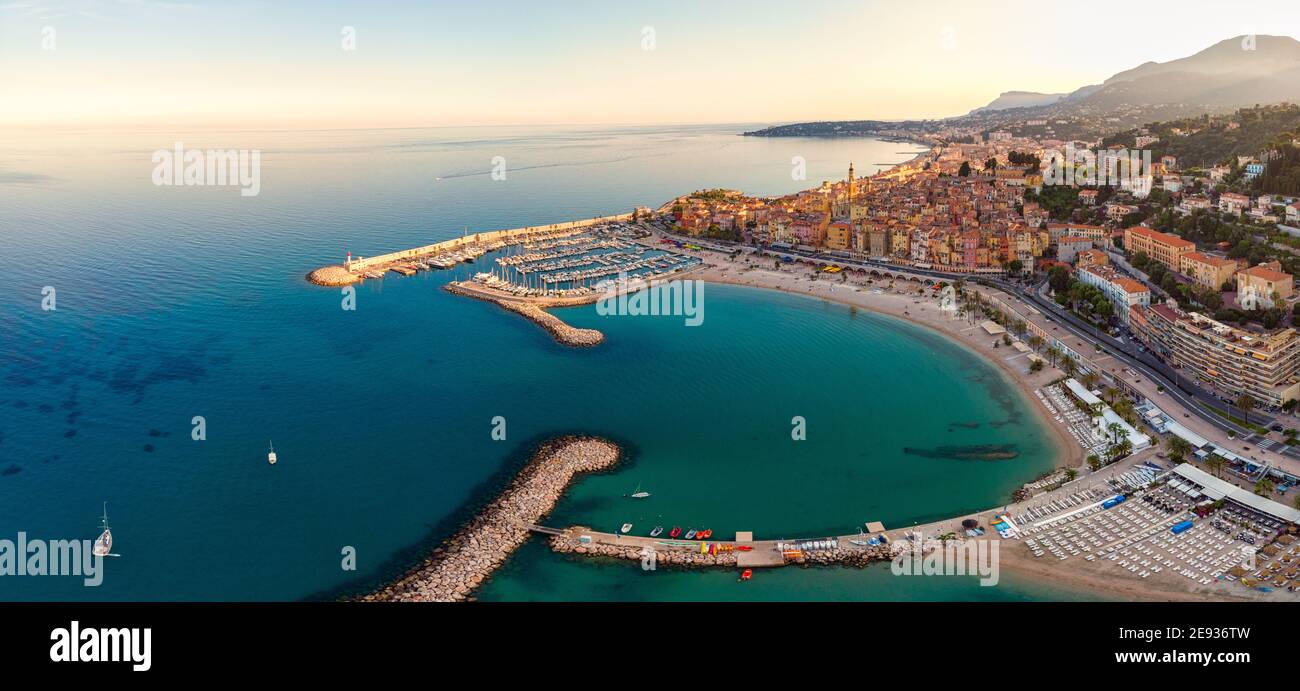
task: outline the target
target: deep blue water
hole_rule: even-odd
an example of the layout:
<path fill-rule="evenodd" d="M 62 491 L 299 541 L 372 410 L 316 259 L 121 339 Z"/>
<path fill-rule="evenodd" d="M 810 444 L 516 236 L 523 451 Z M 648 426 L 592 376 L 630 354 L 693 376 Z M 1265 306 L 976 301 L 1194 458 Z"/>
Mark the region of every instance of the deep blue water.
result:
<path fill-rule="evenodd" d="M 630 460 L 616 473 L 584 480 L 557 510 L 555 520 L 605 524 L 630 518 L 618 498 L 640 481 L 656 493 L 647 510 L 725 530 L 806 533 L 844 532 L 864 519 L 904 524 L 994 504 L 1050 463 L 1050 443 L 994 369 L 940 338 L 893 320 L 806 298 L 709 285 L 704 326 L 689 329 L 674 319 L 604 319 L 591 307 L 563 311 L 564 319 L 606 331 L 609 342 L 594 350 L 565 350 L 532 324 L 484 303 L 456 298 L 439 287 L 469 269 L 368 282 L 359 288 L 357 311 L 342 311 L 340 291 L 307 285 L 302 275 L 351 251 L 371 255 L 472 232 L 622 212 L 701 187 L 726 186 L 761 194 L 785 193 L 840 176 L 852 159 L 860 171 L 909 158 L 910 145 L 864 140 L 774 140 L 736 137 L 739 127 L 513 130 L 496 128 L 283 133 L 62 133 L 46 138 L 9 136 L 0 165 L 0 227 L 9 267 L 0 274 L 0 538 L 93 539 L 102 501 L 107 501 L 116 543 L 103 586 L 85 589 L 76 578 L 0 577 L 2 599 L 292 599 L 322 595 L 380 578 L 453 528 L 543 438 L 568 431 L 604 434 L 626 444 Z M 243 199 L 234 188 L 155 187 L 149 154 L 176 141 L 192 148 L 262 149 L 261 195 Z M 1011 442 L 1022 456 L 1004 463 L 955 462 L 903 455 L 901 447 Z M 586 568 L 530 548 L 488 590 L 498 596 L 530 598 L 529 575 L 548 568 Z M 829 598 L 826 584 L 811 578 L 785 597 Z M 791 416 L 808 419 L 808 441 L 790 442 Z M 791 157 L 807 159 L 808 180 L 791 180 Z M 492 441 L 490 420 L 506 417 L 508 440 Z M 494 155 L 507 159 L 507 180 L 489 177 Z M 339 567 L 345 545 L 357 549 L 357 571 Z M 44 286 L 56 288 L 57 310 L 40 309 Z M 207 439 L 191 440 L 193 417 L 206 418 Z M 274 440 L 280 464 L 265 463 L 268 440 Z"/>

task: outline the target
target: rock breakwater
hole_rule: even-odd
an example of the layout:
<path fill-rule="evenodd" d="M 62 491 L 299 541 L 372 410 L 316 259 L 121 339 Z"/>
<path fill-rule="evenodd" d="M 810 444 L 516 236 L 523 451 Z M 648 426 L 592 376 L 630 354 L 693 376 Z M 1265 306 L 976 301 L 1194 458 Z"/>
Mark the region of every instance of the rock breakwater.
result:
<path fill-rule="evenodd" d="M 552 510 L 576 475 L 605 470 L 615 465 L 621 456 L 618 446 L 609 441 L 592 437 L 562 437 L 543 444 L 519 474 L 498 497 L 485 507 L 451 538 L 438 547 L 421 563 L 395 582 L 359 599 L 366 601 L 428 601 L 449 602 L 466 600 L 529 536 L 529 528 Z"/>
<path fill-rule="evenodd" d="M 553 336 L 555 340 L 563 345 L 574 347 L 593 347 L 604 341 L 604 334 L 597 330 L 572 327 L 554 315 L 534 304 L 490 296 L 475 290 L 468 289 L 458 284 L 453 283 L 445 286 L 446 290 L 455 294 L 487 301 L 521 315 L 540 326 Z"/>

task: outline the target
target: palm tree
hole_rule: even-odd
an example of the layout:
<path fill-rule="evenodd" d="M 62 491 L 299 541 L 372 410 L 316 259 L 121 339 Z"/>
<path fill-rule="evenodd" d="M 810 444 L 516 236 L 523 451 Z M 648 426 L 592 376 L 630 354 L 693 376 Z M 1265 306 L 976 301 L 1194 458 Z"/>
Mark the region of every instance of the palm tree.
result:
<path fill-rule="evenodd" d="M 1225 464 L 1225 459 L 1221 456 L 1217 454 L 1211 454 L 1206 458 L 1205 467 L 1218 478 Z"/>
<path fill-rule="evenodd" d="M 1061 369 L 1069 376 L 1073 377 L 1077 369 L 1077 364 L 1073 356 L 1067 354 L 1062 358 L 1061 365 Z"/>
<path fill-rule="evenodd" d="M 1089 455 L 1087 461 L 1090 467 L 1094 472 L 1098 470 L 1102 467 L 1102 463 L 1100 457 L 1095 453 Z"/>
<path fill-rule="evenodd" d="M 1262 478 L 1255 484 L 1254 493 L 1261 496 L 1269 496 L 1275 491 L 1275 484 L 1269 477 Z"/>
<path fill-rule="evenodd" d="M 1190 443 L 1181 437 L 1174 435 L 1170 435 L 1166 440 L 1165 445 L 1171 459 L 1176 463 L 1180 463 L 1184 462 L 1186 455 L 1191 452 L 1192 448 Z"/>
<path fill-rule="evenodd" d="M 1243 393 L 1236 399 L 1235 403 L 1236 407 L 1242 411 L 1244 420 L 1247 425 L 1249 425 L 1249 411 L 1256 406 L 1255 400 L 1247 393 Z"/>
<path fill-rule="evenodd" d="M 1056 366 L 1056 361 L 1061 355 L 1061 351 L 1054 346 L 1047 348 L 1046 353 L 1048 357 L 1049 361 L 1052 366 Z"/>
<path fill-rule="evenodd" d="M 1117 444 L 1119 435 L 1123 431 L 1123 427 L 1119 423 L 1113 422 L 1107 425 L 1106 429 L 1110 436 L 1113 444 Z"/>
<path fill-rule="evenodd" d="M 1028 344 L 1035 350 L 1039 350 L 1044 344 L 1044 339 L 1036 334 L 1031 336 L 1028 340 Z"/>
<path fill-rule="evenodd" d="M 1080 381 L 1086 388 L 1090 390 L 1094 388 L 1100 379 L 1100 375 L 1094 371 L 1086 371 L 1080 377 Z"/>
<path fill-rule="evenodd" d="M 1072 481 L 1077 478 L 1078 472 L 1075 468 L 1067 468 L 1064 473 L 1067 482 Z"/>
<path fill-rule="evenodd" d="M 1112 406 L 1114 405 L 1115 396 L 1116 396 L 1120 393 L 1118 389 L 1114 387 L 1108 386 L 1103 391 L 1103 395 Z"/>

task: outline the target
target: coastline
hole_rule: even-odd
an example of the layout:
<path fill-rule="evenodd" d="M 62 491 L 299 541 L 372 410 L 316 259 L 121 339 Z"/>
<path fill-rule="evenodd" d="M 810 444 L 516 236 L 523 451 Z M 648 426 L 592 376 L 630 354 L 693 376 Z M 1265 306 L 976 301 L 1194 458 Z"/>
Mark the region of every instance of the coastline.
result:
<path fill-rule="evenodd" d="M 777 272 L 770 269 L 749 269 L 739 273 L 746 266 L 726 261 L 716 263 L 706 256 L 705 267 L 698 277 L 707 282 L 770 290 L 826 300 L 901 320 L 935 333 L 996 367 L 1045 429 L 1052 430 L 1049 436 L 1056 446 L 1053 469 L 1083 467 L 1086 458 L 1083 450 L 1056 420 L 1052 419 L 1034 394 L 1035 390 L 1064 374 L 1053 367 L 1045 366 L 1042 372 L 1032 375 L 1017 371 L 1003 359 L 980 349 L 976 344 L 982 332 L 963 321 L 940 316 L 937 308 L 928 297 L 919 305 L 914 302 L 915 297 L 887 291 L 878 295 L 858 291 L 853 283 L 839 284 L 824 280 L 809 281 L 787 272 Z M 794 290 L 795 286 L 806 287 L 810 290 Z M 963 329 L 977 335 L 963 334 Z M 987 341 L 992 336 L 981 336 Z"/>

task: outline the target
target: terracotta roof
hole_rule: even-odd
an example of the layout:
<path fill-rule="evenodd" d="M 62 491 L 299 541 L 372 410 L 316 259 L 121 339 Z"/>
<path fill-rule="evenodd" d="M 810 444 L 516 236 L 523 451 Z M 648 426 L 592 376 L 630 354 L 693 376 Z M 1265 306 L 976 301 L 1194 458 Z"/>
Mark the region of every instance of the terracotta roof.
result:
<path fill-rule="evenodd" d="M 1241 271 L 1240 273 L 1265 280 L 1280 283 L 1288 283 L 1292 280 L 1292 276 L 1286 273 L 1260 266 L 1256 266 Z"/>
<path fill-rule="evenodd" d="M 1153 239 L 1175 247 L 1188 247 L 1195 248 L 1195 243 L 1171 234 L 1163 233 L 1144 226 L 1137 226 L 1126 229 L 1125 233 L 1131 233 L 1148 237 Z"/>
<path fill-rule="evenodd" d="M 1231 265 L 1235 265 L 1235 261 L 1228 259 L 1211 255 L 1196 251 L 1186 253 L 1183 257 L 1214 266 L 1221 267 Z"/>

